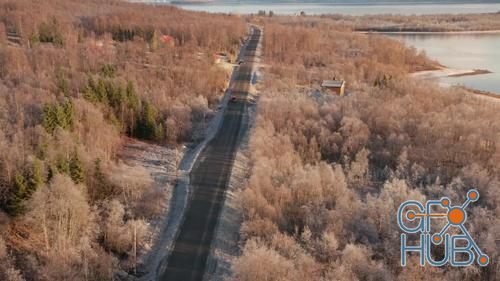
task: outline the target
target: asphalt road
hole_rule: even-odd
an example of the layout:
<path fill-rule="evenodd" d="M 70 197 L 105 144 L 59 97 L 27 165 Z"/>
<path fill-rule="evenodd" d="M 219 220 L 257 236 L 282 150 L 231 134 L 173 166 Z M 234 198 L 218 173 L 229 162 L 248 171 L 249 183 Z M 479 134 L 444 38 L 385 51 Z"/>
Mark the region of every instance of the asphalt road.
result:
<path fill-rule="evenodd" d="M 253 29 L 243 54 L 244 61 L 237 69 L 230 87 L 231 95 L 236 99 L 230 100 L 225 110 L 221 127 L 215 136 L 207 145 L 198 158 L 190 175 L 190 182 L 193 191 L 190 197 L 185 214 L 172 250 L 168 258 L 166 270 L 160 276 L 159 281 L 194 281 L 202 280 L 219 216 L 224 203 L 225 193 L 229 180 L 232 167 L 239 142 L 239 138 L 242 128 L 242 120 L 248 102 L 246 98 L 248 95 L 252 78 L 253 64 L 261 34 L 261 30 Z"/>

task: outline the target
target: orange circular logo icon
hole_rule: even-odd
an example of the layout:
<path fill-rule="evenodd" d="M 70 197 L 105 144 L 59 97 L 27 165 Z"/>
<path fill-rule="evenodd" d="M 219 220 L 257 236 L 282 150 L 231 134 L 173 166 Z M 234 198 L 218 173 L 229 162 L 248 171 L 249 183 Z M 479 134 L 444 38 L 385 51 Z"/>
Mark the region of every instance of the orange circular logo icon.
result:
<path fill-rule="evenodd" d="M 452 208 L 448 213 L 448 219 L 451 224 L 455 225 L 459 225 L 463 222 L 465 221 L 466 215 L 464 211 L 460 208 Z"/>

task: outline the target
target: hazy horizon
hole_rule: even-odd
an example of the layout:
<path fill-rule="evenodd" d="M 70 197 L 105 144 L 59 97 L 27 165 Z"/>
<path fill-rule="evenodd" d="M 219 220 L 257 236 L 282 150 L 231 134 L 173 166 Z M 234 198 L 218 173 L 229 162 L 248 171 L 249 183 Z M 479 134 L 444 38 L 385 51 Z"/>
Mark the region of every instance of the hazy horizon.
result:
<path fill-rule="evenodd" d="M 379 4 L 383 5 L 388 4 L 456 4 L 481 4 L 500 3 L 500 1 L 496 0 L 433 0 L 435 1 L 429 0 L 381 0 L 383 1 L 375 0 L 300 0 L 302 1 L 294 0 L 274 0 L 270 1 L 266 0 L 205 0 L 214 3 L 261 3 L 265 4 L 276 3 L 294 3 L 301 4 L 299 3 L 310 4 Z M 189 2 L 194 0 L 177 0 L 178 3 L 184 1 Z"/>

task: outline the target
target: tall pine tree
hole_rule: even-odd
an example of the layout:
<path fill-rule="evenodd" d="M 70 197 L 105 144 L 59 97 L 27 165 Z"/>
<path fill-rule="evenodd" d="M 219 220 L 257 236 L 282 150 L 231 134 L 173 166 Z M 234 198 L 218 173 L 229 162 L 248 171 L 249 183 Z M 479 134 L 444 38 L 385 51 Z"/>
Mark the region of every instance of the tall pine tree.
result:
<path fill-rule="evenodd" d="M 5 208 L 8 213 L 14 216 L 19 214 L 24 211 L 24 203 L 29 200 L 35 191 L 43 185 L 44 181 L 42 170 L 42 164 L 39 160 L 35 160 L 29 170 L 25 174 L 25 175 L 18 173 L 15 176 L 13 185 L 7 199 Z"/>
<path fill-rule="evenodd" d="M 81 161 L 78 154 L 75 150 L 70 159 L 69 164 L 69 170 L 70 176 L 74 183 L 76 184 L 83 183 L 85 179 L 85 175 L 82 162 Z"/>
<path fill-rule="evenodd" d="M 24 208 L 23 204 L 27 194 L 26 181 L 24 177 L 20 174 L 16 174 L 14 179 L 14 183 L 8 196 L 6 204 L 6 210 L 9 214 L 14 216 L 22 213 Z"/>

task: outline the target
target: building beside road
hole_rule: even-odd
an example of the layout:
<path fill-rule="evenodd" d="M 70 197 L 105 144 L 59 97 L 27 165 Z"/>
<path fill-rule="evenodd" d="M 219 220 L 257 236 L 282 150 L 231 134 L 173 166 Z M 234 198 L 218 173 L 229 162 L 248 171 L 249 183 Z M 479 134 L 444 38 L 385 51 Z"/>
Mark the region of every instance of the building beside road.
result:
<path fill-rule="evenodd" d="M 174 47 L 175 45 L 175 41 L 174 37 L 173 37 L 169 35 L 162 35 L 160 38 L 160 40 L 163 44 L 167 46 Z"/>
<path fill-rule="evenodd" d="M 346 84 L 344 80 L 323 80 L 323 83 L 322 81 L 321 86 L 322 90 L 327 92 L 335 94 L 341 96 L 343 96 L 345 92 L 345 84 Z"/>
<path fill-rule="evenodd" d="M 216 64 L 223 63 L 230 63 L 230 59 L 228 55 L 227 54 L 223 52 L 219 52 L 214 54 L 214 60 Z"/>

